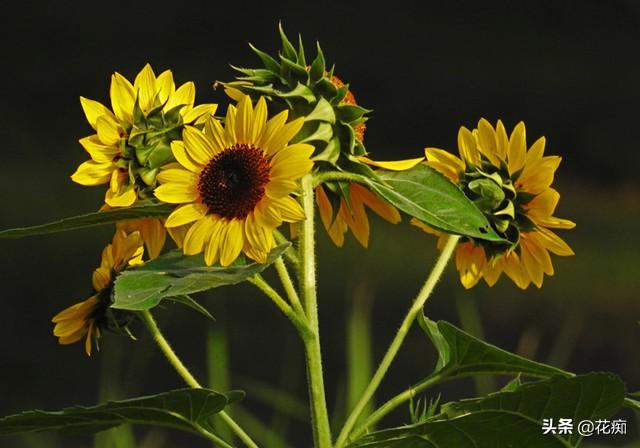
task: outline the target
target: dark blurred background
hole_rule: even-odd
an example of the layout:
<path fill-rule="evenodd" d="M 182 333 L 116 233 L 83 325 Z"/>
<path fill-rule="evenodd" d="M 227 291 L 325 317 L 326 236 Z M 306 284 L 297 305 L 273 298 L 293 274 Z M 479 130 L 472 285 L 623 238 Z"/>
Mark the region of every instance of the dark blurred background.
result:
<path fill-rule="evenodd" d="M 364 106 L 375 109 L 366 134 L 366 146 L 378 160 L 416 157 L 428 145 L 455 150 L 458 127 L 474 127 L 480 117 L 504 120 L 509 130 L 522 119 L 527 125 L 529 143 L 545 134 L 549 153 L 564 157 L 555 184 L 563 195 L 556 215 L 577 221 L 577 229 L 562 234 L 576 252 L 575 258 L 555 258 L 556 276 L 546 278 L 542 289 L 519 290 L 505 277 L 491 290 L 483 284 L 464 292 L 452 267 L 427 306 L 427 315 L 463 326 L 504 348 L 578 372 L 607 369 L 621 375 L 631 392 L 640 389 L 638 351 L 640 310 L 638 140 L 640 86 L 640 3 L 632 0 L 532 1 L 453 1 L 393 2 L 384 4 L 345 2 L 27 2 L 3 4 L 0 19 L 2 160 L 0 164 L 0 229 L 34 224 L 97 209 L 105 190 L 74 185 L 68 177 L 87 156 L 77 141 L 91 132 L 78 101 L 80 95 L 108 103 L 109 78 L 117 70 L 131 80 L 147 61 L 159 72 L 171 68 L 178 83 L 195 80 L 198 102 L 226 102 L 223 92 L 212 90 L 213 81 L 234 76 L 228 65 L 254 66 L 259 62 L 247 46 L 248 41 L 273 54 L 279 47 L 276 24 L 281 19 L 291 38 L 302 32 L 309 51 L 319 39 L 327 57 Z M 61 347 L 52 334 L 51 316 L 90 294 L 90 274 L 99 262 L 100 249 L 111 239 L 111 227 L 1 242 L 0 415 L 35 407 L 49 409 L 182 387 L 180 381 L 140 327 L 133 327 L 137 342 L 118 336 L 104 338 L 102 351 L 87 359 L 80 345 Z M 255 413 L 237 417 L 253 428 L 276 428 L 296 447 L 309 446 L 309 432 L 305 422 L 305 384 L 302 348 L 289 324 L 264 297 L 247 285 L 201 295 L 201 301 L 218 318 L 215 323 L 173 304 L 155 312 L 178 351 L 199 378 L 223 385 L 226 366 L 233 371 L 227 387 L 247 389 L 244 409 Z M 379 360 L 435 258 L 434 240 L 406 223 L 394 226 L 373 218 L 371 245 L 365 252 L 350 236 L 344 249 L 338 249 L 319 231 L 320 312 L 329 400 L 337 420 L 343 418 L 347 378 L 346 327 L 356 301 L 356 318 L 370 314 L 374 361 Z M 431 346 L 415 328 L 380 391 L 378 403 L 426 375 L 435 361 Z M 153 431 L 136 429 L 137 447 L 207 446 L 197 439 L 170 431 Z M 0 440 L 0 447 L 89 447 L 93 438 L 47 436 Z M 501 379 L 442 389 L 445 401 L 474 395 L 502 384 Z M 603 446 L 638 446 L 638 424 L 631 412 L 622 414 L 630 423 L 627 437 L 593 440 Z M 268 404 L 272 387 L 283 388 L 301 401 L 282 406 L 286 395 L 275 395 L 283 410 L 273 417 Z M 387 421 L 397 425 L 410 419 L 404 406 Z M 117 446 L 102 438 L 97 446 Z M 205 359 L 211 350 L 220 358 Z"/>

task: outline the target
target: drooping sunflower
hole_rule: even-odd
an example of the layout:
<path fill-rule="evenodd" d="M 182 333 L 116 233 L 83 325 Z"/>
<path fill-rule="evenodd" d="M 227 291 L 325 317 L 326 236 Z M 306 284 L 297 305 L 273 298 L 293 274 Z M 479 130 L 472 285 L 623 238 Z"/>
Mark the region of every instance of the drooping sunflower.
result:
<path fill-rule="evenodd" d="M 458 135 L 459 158 L 446 151 L 435 148 L 426 148 L 427 164 L 438 170 L 460 186 L 467 196 L 472 199 L 488 218 L 495 230 L 510 243 L 500 244 L 479 240 L 463 239 L 456 249 L 456 264 L 464 288 L 472 288 L 482 277 L 490 287 L 497 282 L 503 272 L 512 279 L 517 286 L 524 289 L 532 283 L 538 287 L 542 286 L 544 274 L 553 275 L 554 271 L 549 252 L 561 256 L 569 256 L 574 254 L 571 248 L 550 229 L 572 229 L 576 224 L 571 221 L 553 216 L 560 197 L 559 193 L 551 187 L 555 173 L 561 161 L 559 156 L 544 156 L 546 140 L 542 137 L 535 141 L 531 147 L 527 148 L 525 124 L 520 122 L 509 135 L 500 119 L 495 128 L 486 119 L 481 119 L 476 129 L 461 128 Z M 441 248 L 446 236 L 413 219 L 414 224 L 426 231 L 441 236 L 437 245 Z"/>
<path fill-rule="evenodd" d="M 105 197 L 105 209 L 116 207 L 128 207 L 140 200 L 153 197 L 151 193 L 156 184 L 156 176 L 161 166 L 175 161 L 170 148 L 171 141 L 181 138 L 181 130 L 185 124 L 201 125 L 207 117 L 215 113 L 217 106 L 213 104 L 205 104 L 194 107 L 195 87 L 193 82 L 187 82 L 176 89 L 172 72 L 168 69 L 157 77 L 148 63 L 137 75 L 133 84 L 117 72 L 112 75 L 110 93 L 113 111 L 96 101 L 81 97 L 81 103 L 88 122 L 97 133 L 79 140 L 92 159 L 81 164 L 71 177 L 74 182 L 87 186 L 109 184 Z M 147 220 L 143 222 L 131 222 L 128 227 L 140 231 L 146 243 L 151 258 L 155 258 L 163 246 L 166 236 L 164 227 L 159 220 Z"/>
<path fill-rule="evenodd" d="M 103 249 L 100 266 L 93 272 L 92 279 L 94 294 L 89 298 L 73 305 L 54 316 L 52 321 L 55 325 L 53 332 L 55 336 L 59 338 L 59 343 L 65 345 L 77 342 L 85 337 L 85 352 L 90 357 L 92 349 L 92 340 L 97 342 L 101 335 L 101 330 L 105 328 L 117 328 L 126 325 L 130 314 L 114 310 L 109 314 L 110 296 L 115 274 L 129 266 L 141 264 L 144 251 L 142 239 L 139 232 L 128 234 L 122 230 L 117 230 L 111 243 Z"/>
<path fill-rule="evenodd" d="M 267 121 L 267 103 L 260 97 L 254 108 L 250 96 L 244 96 L 236 107 L 229 105 L 223 127 L 214 117 L 208 120 L 203 131 L 187 125 L 183 133 L 183 141 L 172 142 L 172 151 L 178 162 L 163 169 L 157 176 L 161 185 L 155 189 L 155 196 L 162 201 L 180 205 L 167 219 L 165 225 L 170 228 L 191 224 L 184 238 L 183 250 L 188 256 L 203 252 L 207 266 L 220 261 L 221 266 L 229 266 L 242 253 L 263 264 L 274 244 L 273 230 L 283 223 L 303 220 L 305 216 L 301 206 L 292 195 L 298 188 L 297 180 L 309 172 L 314 165 L 310 158 L 314 148 L 308 144 L 288 144 L 301 128 L 305 119 L 301 117 L 287 123 L 288 111 L 283 111 Z"/>

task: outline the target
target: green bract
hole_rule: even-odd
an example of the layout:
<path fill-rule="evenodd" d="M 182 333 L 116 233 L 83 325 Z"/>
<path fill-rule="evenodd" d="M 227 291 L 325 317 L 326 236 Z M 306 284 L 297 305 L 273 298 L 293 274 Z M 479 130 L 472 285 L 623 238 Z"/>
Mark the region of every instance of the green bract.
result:
<path fill-rule="evenodd" d="M 234 82 L 222 83 L 227 89 L 232 88 L 255 97 L 264 96 L 270 100 L 270 107 L 277 111 L 288 109 L 291 117 L 305 117 L 305 124 L 299 134 L 294 138 L 294 142 L 307 142 L 316 147 L 313 158 L 319 170 L 341 168 L 348 171 L 371 174 L 369 169 L 356 158 L 367 154 L 364 143 L 356 137 L 356 128 L 367 121 L 370 110 L 358 106 L 349 94 L 349 86 L 334 78 L 334 67 L 327 69 L 326 62 L 321 47 L 317 43 L 317 56 L 308 63 L 301 37 L 296 49 L 279 26 L 282 48 L 276 58 L 251 45 L 251 49 L 259 56 L 263 66 L 258 68 L 234 67 L 240 74 Z"/>

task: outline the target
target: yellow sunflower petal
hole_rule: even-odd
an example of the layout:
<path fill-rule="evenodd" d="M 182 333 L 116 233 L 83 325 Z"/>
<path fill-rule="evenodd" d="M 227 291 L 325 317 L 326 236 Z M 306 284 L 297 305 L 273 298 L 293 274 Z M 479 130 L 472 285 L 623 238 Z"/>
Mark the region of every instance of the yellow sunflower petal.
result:
<path fill-rule="evenodd" d="M 196 221 L 204 216 L 207 211 L 206 205 L 199 203 L 190 203 L 176 208 L 168 217 L 165 223 L 165 227 L 177 227 Z"/>
<path fill-rule="evenodd" d="M 498 156 L 501 160 L 507 160 L 508 151 L 509 145 L 509 141 L 507 133 L 504 125 L 501 120 L 498 120 L 496 128 L 495 139 L 496 137 L 496 152 Z"/>
<path fill-rule="evenodd" d="M 493 127 L 486 119 L 482 118 L 478 123 L 477 132 L 478 144 L 478 148 L 496 167 L 499 164 L 496 138 L 496 133 Z"/>
<path fill-rule="evenodd" d="M 226 141 L 226 135 L 222 126 L 218 120 L 214 118 L 209 118 L 205 123 L 205 132 L 216 154 L 233 145 Z"/>
<path fill-rule="evenodd" d="M 192 225 L 187 232 L 183 244 L 183 252 L 187 255 L 194 255 L 202 252 L 205 243 L 208 242 L 215 227 L 215 221 L 211 216 L 206 216 L 201 218 Z"/>
<path fill-rule="evenodd" d="M 526 151 L 526 130 L 523 122 L 519 122 L 513 130 L 509 140 L 508 155 L 508 163 L 509 173 L 512 174 L 521 169 L 525 165 Z"/>
<path fill-rule="evenodd" d="M 418 158 L 401 160 L 393 161 L 375 161 L 365 156 L 359 156 L 358 160 L 368 165 L 378 167 L 386 170 L 397 171 L 402 171 L 407 170 L 412 168 L 425 159 L 423 158 Z"/>
<path fill-rule="evenodd" d="M 220 236 L 222 232 L 226 227 L 221 219 L 214 222 L 214 226 L 208 241 L 204 250 L 206 252 L 204 253 L 205 263 L 209 266 L 211 266 L 218 261 L 220 254 L 220 245 L 221 241 Z"/>
<path fill-rule="evenodd" d="M 553 232 L 544 228 L 539 228 L 537 232 L 541 245 L 546 248 L 550 251 L 557 255 L 562 256 L 567 256 L 576 255 L 573 251 L 566 242 L 565 242 Z"/>
<path fill-rule="evenodd" d="M 183 115 L 183 122 L 189 124 L 201 120 L 203 121 L 213 117 L 217 109 L 217 104 L 201 104 L 191 109 Z"/>
<path fill-rule="evenodd" d="M 168 100 L 165 106 L 165 110 L 170 110 L 180 105 L 187 106 L 192 106 L 195 100 L 195 84 L 192 82 L 187 82 L 179 87 L 175 92 Z M 182 112 L 185 108 L 181 109 L 181 113 Z"/>
<path fill-rule="evenodd" d="M 266 187 L 266 194 L 271 198 L 275 199 L 287 196 L 291 193 L 298 189 L 298 185 L 295 181 L 280 177 L 275 179 L 270 180 Z"/>
<path fill-rule="evenodd" d="M 236 219 L 229 220 L 226 225 L 226 233 L 220 247 L 220 264 L 224 267 L 228 266 L 236 260 L 240 253 L 244 245 L 244 240 L 243 221 Z"/>
<path fill-rule="evenodd" d="M 111 77 L 110 95 L 112 107 L 117 118 L 122 121 L 131 123 L 133 110 L 136 96 L 133 85 L 125 78 L 117 72 Z"/>
<path fill-rule="evenodd" d="M 543 270 L 541 265 L 532 253 L 531 250 L 531 244 L 526 244 L 523 240 L 520 245 L 521 249 L 521 257 L 522 263 L 531 281 L 539 288 L 542 286 L 543 280 Z"/>
<path fill-rule="evenodd" d="M 428 161 L 428 165 L 432 166 L 457 183 L 460 173 L 464 171 L 465 167 L 464 161 L 447 151 L 441 149 L 428 147 L 429 148 L 425 148 L 425 155 Z"/>
<path fill-rule="evenodd" d="M 304 211 L 302 207 L 296 200 L 291 197 L 282 197 L 284 198 L 276 199 L 272 200 L 279 209 L 281 217 L 284 222 L 294 222 L 301 221 L 305 219 L 305 215 Z"/>
<path fill-rule="evenodd" d="M 246 95 L 242 99 L 238 104 L 235 125 L 235 133 L 238 143 L 253 143 L 249 140 L 252 133 L 253 105 L 250 96 Z"/>
<path fill-rule="evenodd" d="M 157 89 L 156 86 L 156 78 L 151 65 L 147 63 L 140 72 L 139 72 L 134 81 L 134 89 L 138 96 L 139 106 L 146 114 L 153 106 Z"/>
<path fill-rule="evenodd" d="M 186 152 L 184 143 L 181 141 L 172 141 L 171 144 L 171 149 L 174 156 L 178 163 L 188 170 L 194 173 L 200 173 L 201 169 L 201 165 L 192 159 Z"/>
<path fill-rule="evenodd" d="M 237 142 L 236 129 L 236 123 L 235 125 L 236 120 L 237 110 L 233 105 L 228 105 L 227 112 L 225 118 L 225 128 L 226 140 L 229 142 Z"/>
<path fill-rule="evenodd" d="M 304 118 L 300 117 L 286 124 L 276 131 L 268 143 L 268 150 L 263 148 L 268 154 L 275 154 L 287 145 L 291 140 L 301 129 L 304 123 Z"/>
<path fill-rule="evenodd" d="M 198 181 L 198 176 L 194 173 L 184 168 L 180 165 L 178 165 L 178 168 L 170 168 L 164 169 L 159 172 L 157 176 L 157 180 L 162 184 L 170 182 L 178 182 L 187 183 L 191 184 L 196 185 Z"/>
<path fill-rule="evenodd" d="M 137 193 L 135 187 L 131 186 L 130 187 L 120 192 L 115 192 L 111 189 L 108 189 L 105 194 L 105 201 L 109 206 L 114 207 L 127 207 L 133 205 L 137 199 Z"/>
<path fill-rule="evenodd" d="M 109 182 L 111 178 L 112 172 L 116 167 L 112 162 L 98 163 L 91 160 L 85 162 L 80 165 L 71 177 L 73 181 L 79 184 L 87 186 L 93 186 L 103 184 Z"/>
<path fill-rule="evenodd" d="M 504 262 L 503 260 L 504 271 L 520 289 L 526 289 L 529 285 L 531 281 L 527 272 L 518 256 L 515 252 L 509 252 L 503 256 Z"/>
<path fill-rule="evenodd" d="M 282 222 L 282 219 L 279 208 L 271 201 L 263 200 L 259 202 L 254 211 L 257 221 L 261 225 L 274 228 L 279 226 Z"/>
<path fill-rule="evenodd" d="M 94 135 L 82 138 L 79 142 L 94 161 L 100 163 L 111 162 L 116 156 L 120 155 L 121 152 L 118 146 L 111 146 L 103 144 L 96 133 Z"/>
<path fill-rule="evenodd" d="M 516 187 L 533 194 L 539 194 L 549 187 L 553 181 L 555 173 L 562 159 L 558 156 L 547 156 L 538 161 L 526 166 L 525 167 L 521 175 L 516 182 Z"/>
<path fill-rule="evenodd" d="M 546 141 L 545 137 L 540 137 L 531 147 L 527 153 L 525 159 L 525 166 L 529 166 L 540 161 L 543 157 L 545 148 Z"/>
<path fill-rule="evenodd" d="M 308 173 L 314 167 L 310 157 L 314 150 L 313 146 L 308 144 L 294 144 L 283 149 L 276 154 L 271 161 L 271 165 L 270 177 L 274 179 L 280 178 L 284 178 L 292 180 L 298 179 Z"/>
<path fill-rule="evenodd" d="M 486 262 L 484 251 L 481 247 L 475 247 L 472 243 L 468 242 L 459 244 L 456 251 L 456 266 L 459 272 L 461 282 L 466 289 L 469 289 L 476 285 L 482 276 L 483 269 L 485 268 Z"/>
<path fill-rule="evenodd" d="M 156 78 L 157 96 L 160 104 L 165 104 L 169 98 L 169 97 L 173 95 L 175 91 L 175 85 L 172 72 L 169 70 L 165 70 Z M 166 105 L 164 111 L 167 111 Z"/>
<path fill-rule="evenodd" d="M 252 124 L 252 128 L 251 135 L 248 136 L 249 140 L 250 141 L 255 143 L 259 141 L 261 137 L 266 125 L 267 115 L 268 114 L 266 101 L 264 97 L 260 97 L 258 101 L 254 110 Z"/>
<path fill-rule="evenodd" d="M 244 234 L 246 239 L 245 244 L 247 243 L 258 252 L 266 253 L 270 252 L 273 245 L 273 234 L 272 229 L 259 225 L 255 219 L 255 215 L 251 212 L 247 217 L 244 223 Z"/>
<path fill-rule="evenodd" d="M 476 143 L 476 140 L 472 133 L 466 127 L 461 127 L 458 133 L 458 142 L 459 152 L 463 160 L 467 163 L 478 166 L 480 162 L 480 158 Z"/>
<path fill-rule="evenodd" d="M 96 123 L 98 118 L 104 115 L 106 115 L 114 121 L 116 120 L 112 112 L 106 107 L 98 101 L 91 100 L 81 96 L 80 99 L 83 110 L 86 116 L 87 120 L 93 129 L 96 129 Z"/>
<path fill-rule="evenodd" d="M 178 204 L 194 202 L 198 197 L 198 193 L 193 184 L 178 182 L 170 182 L 158 186 L 154 191 L 154 195 L 163 202 L 174 204 Z"/>
<path fill-rule="evenodd" d="M 111 281 L 111 272 L 108 270 L 100 267 L 93 271 L 92 278 L 92 285 L 96 291 L 100 291 L 107 287 Z"/>
<path fill-rule="evenodd" d="M 275 135 L 277 135 L 285 124 L 287 120 L 288 116 L 288 110 L 285 110 L 279 113 L 267 121 L 265 125 L 264 130 L 260 139 L 257 146 L 263 149 L 267 154 L 272 155 L 277 151 L 272 150 L 270 144 L 273 139 Z"/>
<path fill-rule="evenodd" d="M 183 133 L 184 146 L 188 156 L 193 160 L 200 165 L 205 165 L 213 158 L 216 153 L 208 137 L 203 132 L 192 126 L 185 126 Z"/>
<path fill-rule="evenodd" d="M 108 146 L 115 146 L 119 144 L 120 140 L 120 133 L 118 124 L 114 120 L 107 116 L 103 115 L 97 119 L 96 125 L 97 133 L 99 138 L 102 143 Z"/>

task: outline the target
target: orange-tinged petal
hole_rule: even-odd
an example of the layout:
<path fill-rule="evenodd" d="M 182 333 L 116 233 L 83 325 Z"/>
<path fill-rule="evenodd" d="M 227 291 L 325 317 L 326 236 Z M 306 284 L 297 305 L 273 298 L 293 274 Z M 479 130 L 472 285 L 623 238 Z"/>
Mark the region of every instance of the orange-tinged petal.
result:
<path fill-rule="evenodd" d="M 542 246 L 546 248 L 557 255 L 563 256 L 567 256 L 576 255 L 573 251 L 566 242 L 565 242 L 553 232 L 544 228 L 540 228 L 536 231 L 538 235 L 538 240 Z"/>
<path fill-rule="evenodd" d="M 315 194 L 316 202 L 318 206 L 319 214 L 322 222 L 324 226 L 327 231 L 329 230 L 333 222 L 333 208 L 329 199 L 327 195 L 322 186 L 318 186 L 315 190 Z"/>
<path fill-rule="evenodd" d="M 351 184 L 350 188 L 351 192 L 351 195 L 355 195 L 367 206 L 384 219 L 393 224 L 397 224 L 401 221 L 401 217 L 397 209 L 387 202 L 366 188 L 358 184 Z"/>
<path fill-rule="evenodd" d="M 344 199 L 341 200 L 340 211 L 340 215 L 354 235 L 361 245 L 366 248 L 368 247 L 369 236 L 370 232 L 369 225 L 369 221 L 360 198 L 352 195 L 351 198 L 351 204 L 350 211 Z"/>

